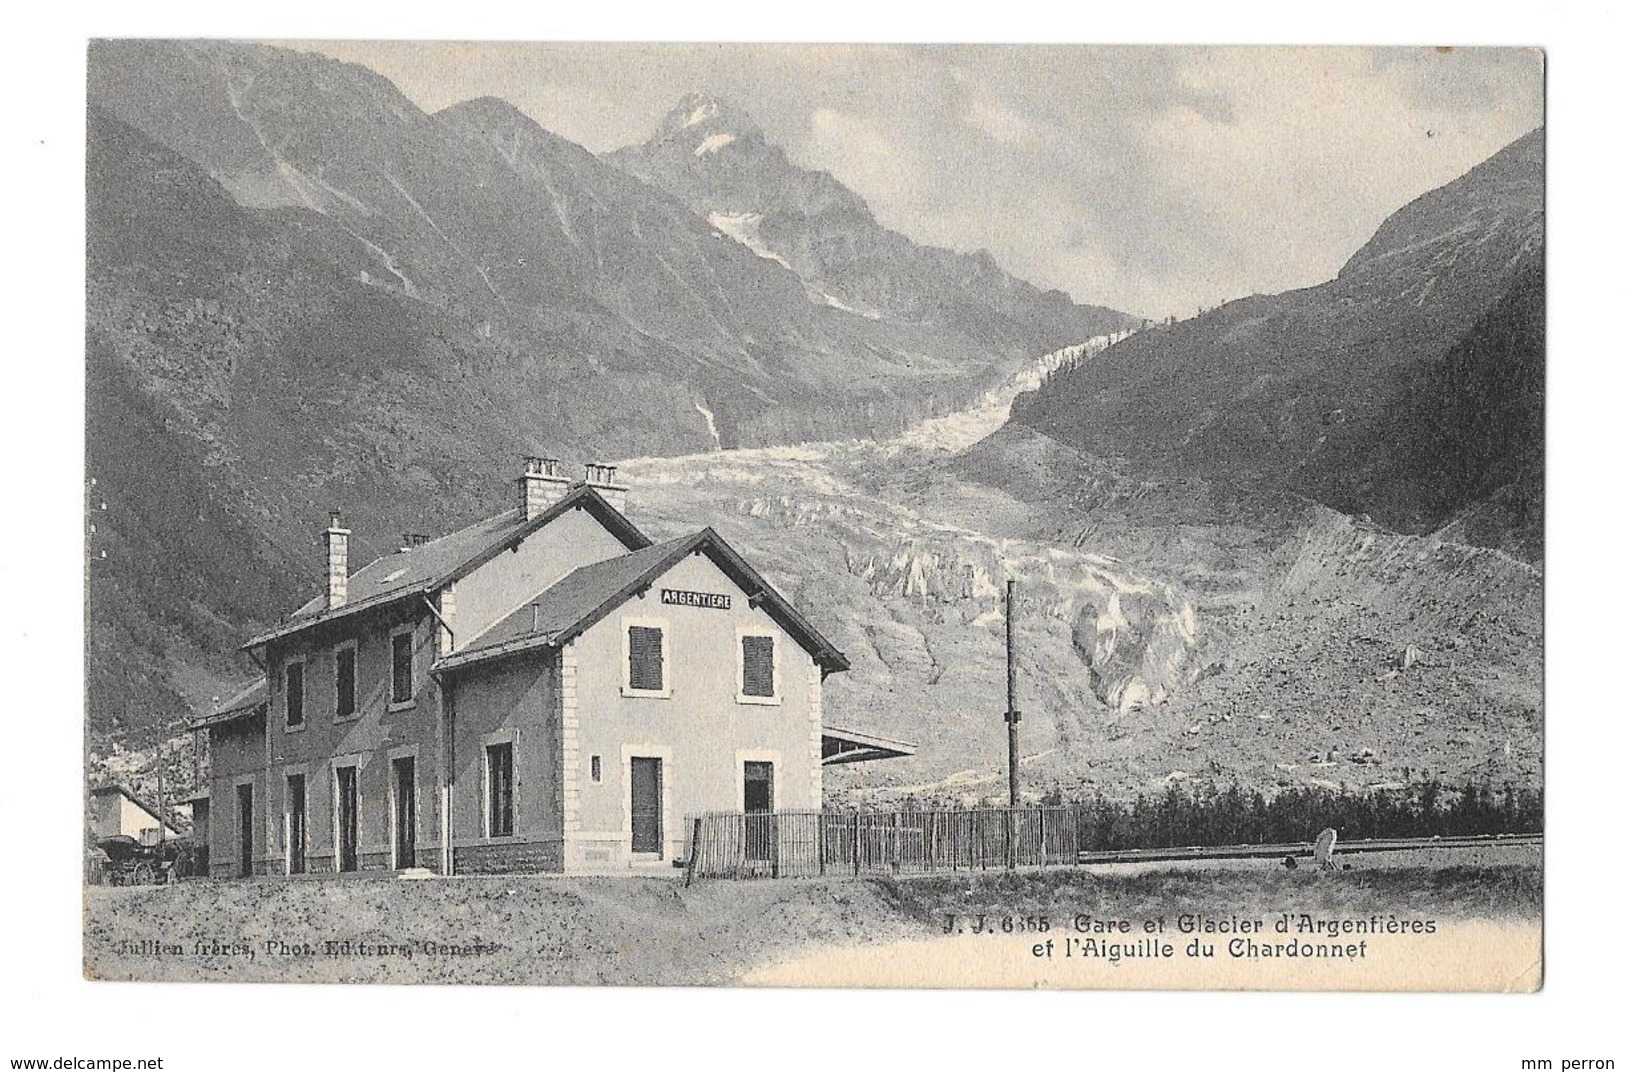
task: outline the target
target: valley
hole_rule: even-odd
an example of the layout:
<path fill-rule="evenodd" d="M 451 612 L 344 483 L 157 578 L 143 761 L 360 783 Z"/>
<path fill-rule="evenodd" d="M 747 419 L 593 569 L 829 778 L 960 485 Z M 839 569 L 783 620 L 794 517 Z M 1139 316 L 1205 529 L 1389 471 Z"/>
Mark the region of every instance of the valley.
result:
<path fill-rule="evenodd" d="M 997 804 L 1005 794 L 1004 580 L 1017 580 L 1023 787 L 1028 800 L 1095 794 L 1125 800 L 1179 783 L 1225 787 L 1417 788 L 1427 782 L 1538 786 L 1542 781 L 1541 571 L 1499 551 L 1395 533 L 1291 496 L 1231 502 L 1207 487 L 1140 480 L 1006 420 L 1012 400 L 1063 362 L 1089 360 L 1113 340 L 1102 337 L 1046 356 L 960 411 L 921 421 L 895 436 L 622 459 L 632 518 L 657 541 L 710 525 L 752 561 L 848 655 L 853 669 L 826 682 L 825 722 L 917 744 L 913 758 L 827 768 L 826 793 L 831 804 Z M 100 763 L 142 785 L 150 751 L 114 751 Z M 169 763 L 172 783 L 188 776 L 181 737 Z"/>

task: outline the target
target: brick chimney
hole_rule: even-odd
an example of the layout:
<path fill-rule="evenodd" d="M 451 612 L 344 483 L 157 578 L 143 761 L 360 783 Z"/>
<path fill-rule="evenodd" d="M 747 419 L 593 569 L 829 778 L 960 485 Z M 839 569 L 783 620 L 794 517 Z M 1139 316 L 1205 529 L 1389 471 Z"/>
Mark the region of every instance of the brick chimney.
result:
<path fill-rule="evenodd" d="M 570 482 L 563 472 L 562 466 L 558 459 L 529 456 L 525 460 L 525 471 L 519 481 L 520 501 L 525 520 L 532 520 L 569 492 Z"/>
<path fill-rule="evenodd" d="M 340 511 L 330 511 L 329 526 L 325 532 L 326 556 L 326 585 L 327 607 L 331 609 L 343 606 L 347 600 L 348 572 L 348 545 L 350 530 L 342 526 Z"/>
<path fill-rule="evenodd" d="M 617 466 L 598 463 L 587 463 L 586 468 L 586 484 L 594 489 L 620 513 L 626 514 L 628 488 L 617 480 Z"/>

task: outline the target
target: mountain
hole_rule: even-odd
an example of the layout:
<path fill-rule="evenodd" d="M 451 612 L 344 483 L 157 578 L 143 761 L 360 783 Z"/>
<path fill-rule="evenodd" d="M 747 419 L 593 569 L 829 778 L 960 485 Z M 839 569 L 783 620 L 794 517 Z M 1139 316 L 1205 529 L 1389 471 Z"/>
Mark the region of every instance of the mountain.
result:
<path fill-rule="evenodd" d="M 330 507 L 343 507 L 364 553 L 387 553 L 401 531 L 442 532 L 497 508 L 519 455 L 538 452 L 579 460 L 882 433 L 971 399 L 1037 353 L 1016 336 L 995 344 L 947 324 L 864 315 L 812 298 L 796 273 L 733 242 L 678 200 L 541 128 L 506 102 L 481 98 L 428 115 L 373 71 L 294 50 L 221 42 L 93 42 L 88 58 L 86 312 L 88 479 L 92 479 L 87 664 L 92 731 L 152 722 L 152 712 L 198 710 L 243 674 L 235 640 L 294 604 L 314 583 L 315 528 Z"/>
<path fill-rule="evenodd" d="M 673 195 L 721 231 L 763 258 L 795 271 L 815 300 L 870 316 L 924 325 L 965 334 L 984 346 L 1036 356 L 1093 337 L 1137 326 L 1136 319 L 1106 308 L 1077 305 L 1058 291 L 1042 291 L 1003 272 L 986 251 L 966 254 L 917 244 L 878 222 L 863 199 L 826 172 L 801 168 L 769 140 L 745 111 L 712 95 L 695 93 L 682 98 L 646 142 L 611 152 L 607 160 Z"/>
<path fill-rule="evenodd" d="M 451 345 L 498 350 L 500 364 L 545 363 L 530 394 L 551 400 L 547 424 L 562 442 L 612 454 L 762 443 L 890 430 L 973 397 L 1019 365 L 1055 348 L 1046 334 L 1024 327 L 996 331 L 978 314 L 914 318 L 865 316 L 810 295 L 800 279 L 780 263 L 754 255 L 674 199 L 541 128 L 506 102 L 484 98 L 425 115 L 381 75 L 322 57 L 263 46 L 221 43 L 101 42 L 91 48 L 89 94 L 92 105 L 198 165 L 245 209 L 330 235 L 341 278 L 371 288 L 379 305 L 412 305 L 408 319 L 434 319 Z M 1069 344 L 1093 336 L 1096 314 L 1027 287 L 1033 308 L 1005 301 L 1014 324 L 1042 323 Z M 629 416 L 629 399 L 645 403 Z"/>
<path fill-rule="evenodd" d="M 1012 419 L 1019 426 L 1158 479 L 1192 478 L 1249 493 L 1282 492 L 1301 495 L 1406 534 L 1452 526 L 1455 534 L 1537 560 L 1542 550 L 1544 325 L 1544 132 L 1536 129 L 1456 180 L 1417 199 L 1391 216 L 1331 281 L 1302 290 L 1235 301 L 1188 321 L 1138 333 L 1017 400 Z"/>

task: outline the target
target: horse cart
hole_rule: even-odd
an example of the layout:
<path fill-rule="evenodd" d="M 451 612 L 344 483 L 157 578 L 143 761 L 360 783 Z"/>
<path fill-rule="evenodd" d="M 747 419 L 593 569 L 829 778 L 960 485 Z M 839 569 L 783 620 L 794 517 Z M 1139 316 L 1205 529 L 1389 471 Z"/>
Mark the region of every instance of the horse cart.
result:
<path fill-rule="evenodd" d="M 95 846 L 101 855 L 101 883 L 108 885 L 146 885 L 170 883 L 190 873 L 191 854 L 189 843 L 183 839 L 138 839 L 125 835 L 114 835 L 99 839 Z"/>

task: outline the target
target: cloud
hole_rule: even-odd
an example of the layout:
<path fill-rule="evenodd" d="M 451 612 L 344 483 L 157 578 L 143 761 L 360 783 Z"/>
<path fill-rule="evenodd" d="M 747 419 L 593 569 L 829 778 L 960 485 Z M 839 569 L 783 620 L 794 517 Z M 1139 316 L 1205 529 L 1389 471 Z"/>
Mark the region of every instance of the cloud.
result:
<path fill-rule="evenodd" d="M 801 147 L 805 162 L 848 178 L 850 184 L 875 191 L 889 203 L 908 198 L 913 187 L 913 176 L 898 166 L 897 153 L 875 122 L 830 108 L 818 108 L 810 115 L 808 136 Z"/>
<path fill-rule="evenodd" d="M 1180 83 L 1199 92 L 1223 93 L 1233 104 L 1232 114 L 1223 121 L 1184 106 L 1167 107 L 1143 127 L 1148 197 L 1140 207 L 1155 207 L 1172 225 L 1163 232 L 1179 270 L 1167 279 L 1169 301 L 1180 296 L 1206 304 L 1253 291 L 1278 291 L 1328 279 L 1394 209 L 1462 173 L 1539 122 L 1538 97 L 1515 101 L 1512 107 L 1454 106 L 1438 95 L 1416 93 L 1415 71 L 1360 50 L 1229 49 L 1193 54 L 1180 70 Z M 1472 66 L 1479 57 L 1458 53 L 1436 54 L 1430 66 L 1442 79 L 1458 65 Z M 1529 70 L 1519 88 L 1538 85 L 1538 72 Z"/>
<path fill-rule="evenodd" d="M 979 97 L 972 101 L 965 115 L 966 122 L 995 141 L 1008 146 L 1031 146 L 1039 136 L 1040 126 L 998 101 Z"/>

